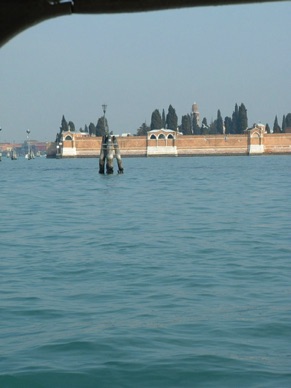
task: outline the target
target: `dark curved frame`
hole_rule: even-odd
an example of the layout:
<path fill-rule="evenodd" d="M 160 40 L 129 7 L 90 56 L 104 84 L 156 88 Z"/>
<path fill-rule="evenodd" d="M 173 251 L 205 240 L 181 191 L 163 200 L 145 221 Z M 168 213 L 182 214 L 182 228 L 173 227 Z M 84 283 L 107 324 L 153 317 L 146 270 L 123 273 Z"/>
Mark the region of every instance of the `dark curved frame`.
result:
<path fill-rule="evenodd" d="M 0 0 L 0 47 L 4 44 L 11 38 L 27 28 L 51 18 L 74 14 L 88 14 L 121 13 L 153 11 L 178 8 L 205 6 L 233 5 L 237 4 L 258 3 L 281 1 L 285 0 L 265 0 L 261 1 L 251 0 L 243 0 L 245 1 L 233 0 L 224 1 L 218 0 L 101 0 L 73 0 L 69 1 L 55 0 Z"/>

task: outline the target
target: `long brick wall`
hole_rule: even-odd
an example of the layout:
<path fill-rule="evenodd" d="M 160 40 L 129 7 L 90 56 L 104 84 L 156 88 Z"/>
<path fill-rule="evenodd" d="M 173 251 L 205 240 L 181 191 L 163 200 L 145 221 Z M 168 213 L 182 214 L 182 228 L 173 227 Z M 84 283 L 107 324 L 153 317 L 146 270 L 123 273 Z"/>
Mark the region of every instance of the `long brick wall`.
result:
<path fill-rule="evenodd" d="M 129 136 L 127 137 L 120 137 L 118 138 L 118 142 L 121 154 L 121 156 L 128 156 L 126 157 L 135 156 L 146 156 L 147 154 L 147 140 L 145 136 Z"/>
<path fill-rule="evenodd" d="M 246 135 L 209 135 L 207 136 L 182 136 L 177 138 L 176 143 L 178 151 L 178 155 L 214 155 L 218 154 L 229 155 L 248 154 L 248 139 Z"/>
<path fill-rule="evenodd" d="M 269 134 L 264 136 L 264 153 L 269 154 L 291 154 L 291 133 L 287 133 L 285 134 Z"/>
<path fill-rule="evenodd" d="M 149 139 L 145 136 L 138 136 L 118 137 L 119 146 L 122 157 L 139 156 L 145 157 L 148 156 L 171 155 L 167 150 L 175 150 L 175 155 L 180 156 L 211 155 L 247 155 L 259 145 L 260 153 L 267 154 L 291 154 L 291 133 L 281 134 L 265 134 L 261 137 L 254 132 L 251 137 L 247 134 L 237 135 L 219 135 L 191 136 L 179 135 L 173 139 Z M 101 145 L 102 137 L 88 137 L 72 134 L 73 140 L 64 140 L 62 146 L 62 157 L 99 157 Z M 55 143 L 49 143 L 47 150 L 47 157 L 56 157 L 56 147 Z"/>

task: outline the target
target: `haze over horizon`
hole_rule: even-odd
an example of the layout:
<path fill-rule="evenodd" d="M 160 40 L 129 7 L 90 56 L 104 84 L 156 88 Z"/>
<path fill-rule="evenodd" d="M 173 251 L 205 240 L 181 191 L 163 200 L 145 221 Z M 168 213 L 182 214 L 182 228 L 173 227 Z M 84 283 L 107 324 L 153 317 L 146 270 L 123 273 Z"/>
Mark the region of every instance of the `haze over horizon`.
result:
<path fill-rule="evenodd" d="M 0 103 L 0 142 L 23 142 L 26 138 L 26 130 L 31 129 L 30 139 L 54 141 L 64 115 L 66 119 L 74 122 L 76 130 L 98 120 L 102 115 L 102 104 L 107 103 L 107 117 L 110 130 L 117 134 L 128 132 L 134 134 L 143 122 L 150 124 L 152 112 L 156 109 L 167 111 L 170 104 L 175 108 L 180 125 L 182 115 L 190 113 L 192 104 L 197 101 L 201 118 L 206 117 L 208 122 L 215 119 L 219 108 L 223 117 L 232 115 L 236 103 L 244 103 L 248 111 L 249 126 L 256 122 L 268 123 L 272 129 L 276 114 L 281 125 L 283 115 L 291 112 L 290 84 L 291 62 L 289 22 L 291 11 L 291 2 L 196 8 L 143 13 L 110 15 L 73 15 L 50 20 L 28 29 L 7 43 L 1 50 L 0 77 L 1 92 Z"/>

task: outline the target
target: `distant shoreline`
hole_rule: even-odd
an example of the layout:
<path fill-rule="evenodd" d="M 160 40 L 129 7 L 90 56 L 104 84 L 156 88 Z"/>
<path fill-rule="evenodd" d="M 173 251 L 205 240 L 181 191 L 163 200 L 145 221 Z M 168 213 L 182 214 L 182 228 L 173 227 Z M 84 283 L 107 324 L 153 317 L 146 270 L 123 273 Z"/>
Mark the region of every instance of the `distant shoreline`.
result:
<path fill-rule="evenodd" d="M 265 155 L 273 154 L 278 155 L 284 154 L 287 155 L 291 154 L 291 133 L 270 134 L 266 133 L 262 127 L 254 127 L 239 135 L 182 135 L 176 132 L 162 129 L 149 132 L 147 136 L 134 136 L 118 137 L 119 146 L 122 157 L 156 157 L 173 156 L 177 157 L 204 156 L 220 156 Z M 78 158 L 99 157 L 102 139 L 102 137 L 86 136 L 82 135 L 84 134 L 69 132 L 62 132 L 62 137 L 59 143 L 54 142 L 48 143 L 46 153 L 48 158 Z"/>

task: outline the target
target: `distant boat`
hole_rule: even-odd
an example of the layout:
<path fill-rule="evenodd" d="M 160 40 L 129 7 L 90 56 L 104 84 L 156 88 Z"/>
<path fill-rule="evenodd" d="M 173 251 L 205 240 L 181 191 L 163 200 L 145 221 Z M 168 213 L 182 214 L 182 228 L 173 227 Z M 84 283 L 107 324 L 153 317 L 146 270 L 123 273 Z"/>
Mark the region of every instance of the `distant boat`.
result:
<path fill-rule="evenodd" d="M 32 150 L 30 150 L 25 156 L 26 159 L 30 160 L 35 158 L 35 156 Z"/>
<path fill-rule="evenodd" d="M 13 160 L 17 160 L 17 155 L 15 150 L 12 150 L 10 156 L 12 161 Z"/>

